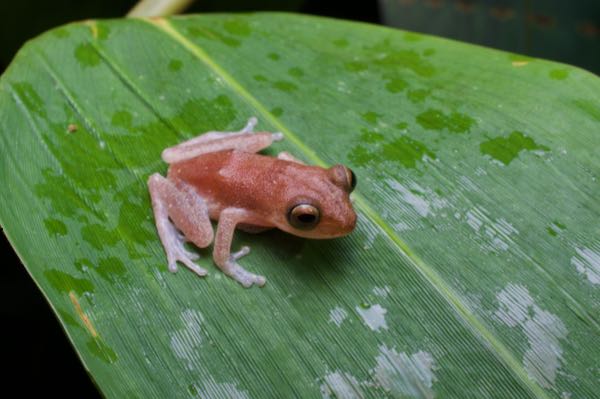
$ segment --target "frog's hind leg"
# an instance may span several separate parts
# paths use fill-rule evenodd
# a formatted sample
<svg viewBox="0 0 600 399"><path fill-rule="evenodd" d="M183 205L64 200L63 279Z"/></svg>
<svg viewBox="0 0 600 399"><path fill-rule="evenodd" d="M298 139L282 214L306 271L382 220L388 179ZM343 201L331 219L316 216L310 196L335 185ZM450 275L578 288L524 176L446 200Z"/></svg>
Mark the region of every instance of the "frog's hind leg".
<svg viewBox="0 0 600 399"><path fill-rule="evenodd" d="M275 141L283 140L283 133L253 132L258 120L253 116L248 121L245 127L239 131L235 132L225 132L211 131L172 147L165 149L162 154L162 159L167 163L171 164L193 158L203 154L208 153L235 149L255 153L271 145Z"/></svg>
<svg viewBox="0 0 600 399"><path fill-rule="evenodd" d="M157 230L167 256L169 272L177 272L176 262L179 261L198 275L205 276L208 272L197 265L192 261L199 259L197 255L185 249L184 242L190 241L200 248L206 247L212 242L214 234L210 221L207 207L203 199L189 186L178 187L170 181L157 173L149 177L148 183ZM177 228L184 234L179 234Z"/></svg>
<svg viewBox="0 0 600 399"><path fill-rule="evenodd" d="M250 134L254 132L254 129L258 122L256 117L251 117L248 121L244 128L239 131L234 132L230 132L210 131L202 134L196 137L181 143L171 148L176 148L187 147L208 142L227 137L231 137L243 134Z"/></svg>

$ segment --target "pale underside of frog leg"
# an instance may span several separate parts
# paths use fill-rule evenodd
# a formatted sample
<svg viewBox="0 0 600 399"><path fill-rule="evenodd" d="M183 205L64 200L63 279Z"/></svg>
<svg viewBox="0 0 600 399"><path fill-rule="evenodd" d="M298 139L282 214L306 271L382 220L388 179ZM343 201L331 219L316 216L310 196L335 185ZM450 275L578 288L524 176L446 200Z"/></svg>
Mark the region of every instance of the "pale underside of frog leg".
<svg viewBox="0 0 600 399"><path fill-rule="evenodd" d="M236 132L223 132L211 131L172 147L165 149L162 153L162 159L168 164L179 162L196 157L200 155L208 153L234 149L254 153L259 151L269 146L275 141L279 141L283 139L283 133L255 132L253 130L257 123L257 119L252 116L244 128Z"/></svg>
<svg viewBox="0 0 600 399"><path fill-rule="evenodd" d="M184 245L187 240L202 248L207 247L212 242L214 235L206 203L195 191L192 187L183 185L179 187L156 172L148 178L148 183L157 230L167 256L169 272L177 272L177 260L200 276L205 276L208 272L197 265L192 261L198 259L198 255L185 249Z"/></svg>
<svg viewBox="0 0 600 399"><path fill-rule="evenodd" d="M213 257L215 262L225 274L231 277L245 287L249 287L255 284L262 287L266 281L265 277L251 273L238 264L237 260L250 252L249 247L245 246L235 253L231 253L231 246L233 235L237 225L249 217L249 212L245 210L237 208L226 208L220 214L214 245Z"/></svg>
<svg viewBox="0 0 600 399"><path fill-rule="evenodd" d="M283 160L293 162L304 165L304 162L295 157L288 152L286 151L282 152L280 152L277 156L277 158Z"/></svg>

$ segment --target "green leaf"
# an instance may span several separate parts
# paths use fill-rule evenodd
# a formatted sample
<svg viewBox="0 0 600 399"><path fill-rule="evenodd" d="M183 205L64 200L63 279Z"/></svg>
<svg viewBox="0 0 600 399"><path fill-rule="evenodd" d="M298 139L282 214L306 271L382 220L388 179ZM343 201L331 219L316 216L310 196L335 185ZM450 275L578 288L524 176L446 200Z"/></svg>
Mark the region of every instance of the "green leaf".
<svg viewBox="0 0 600 399"><path fill-rule="evenodd" d="M492 397L591 397L597 392L600 319L600 182L600 79L576 68L387 28L296 15L259 14L191 16L164 20L125 20L79 23L58 28L26 44L0 81L1 197L0 219L8 237L56 312L89 373L106 397ZM241 264L268 277L264 289L244 289L215 269L208 250L198 251L210 275L203 280L186 270L170 275L153 221L145 180L151 173L167 171L160 150L207 130L239 130L252 115L259 117L259 129L284 132L286 139L266 152L288 151L314 165L347 164L358 174L358 187L353 199L360 218L356 231L344 239L309 241L274 231L258 235L236 233L234 248L249 244L253 251Z"/></svg>

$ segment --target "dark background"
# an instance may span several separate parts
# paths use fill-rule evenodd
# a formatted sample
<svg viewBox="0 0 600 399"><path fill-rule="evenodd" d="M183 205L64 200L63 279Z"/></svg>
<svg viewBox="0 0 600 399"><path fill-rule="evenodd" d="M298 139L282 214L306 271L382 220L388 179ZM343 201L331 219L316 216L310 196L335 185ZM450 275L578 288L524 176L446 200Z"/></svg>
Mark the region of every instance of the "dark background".
<svg viewBox="0 0 600 399"><path fill-rule="evenodd" d="M396 0L366 1L268 0L199 0L188 12L275 10L299 12L397 26L404 29L443 36L485 45L523 54L551 59L579 66L598 74L600 70L600 0L565 1L561 0L532 1L498 0ZM0 316L2 320L1 358L3 363L2 381L4 392L18 392L18 397L29 397L42 391L45 396L88 398L100 397L97 390L83 368L50 308L20 262L4 236L0 233L0 249L4 255L4 272L0 281ZM92 18L117 18L123 16L135 4L135 0L28 0L12 1L0 0L0 71L4 70L25 41L51 28L68 22Z"/></svg>
<svg viewBox="0 0 600 399"><path fill-rule="evenodd" d="M438 35L532 56L550 59L576 65L600 75L600 0L360 0L356 1L324 0L198 0L187 12L192 13L273 10L298 12L385 24L419 32ZM14 1L0 0L0 14L3 18L0 27L0 72L4 70L16 52L25 41L51 28L68 22L92 18L121 18L135 4L136 0L24 0Z"/></svg>

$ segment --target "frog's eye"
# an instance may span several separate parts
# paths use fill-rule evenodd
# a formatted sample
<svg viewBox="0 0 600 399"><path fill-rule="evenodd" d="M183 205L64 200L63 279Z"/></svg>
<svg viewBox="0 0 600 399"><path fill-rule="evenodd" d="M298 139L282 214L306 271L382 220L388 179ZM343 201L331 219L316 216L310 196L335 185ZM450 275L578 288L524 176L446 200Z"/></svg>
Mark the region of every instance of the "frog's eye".
<svg viewBox="0 0 600 399"><path fill-rule="evenodd" d="M315 206L308 204L299 204L290 209L288 216L289 224L298 229L304 230L308 230L314 228L319 222L320 218L320 214L319 210Z"/></svg>
<svg viewBox="0 0 600 399"><path fill-rule="evenodd" d="M352 192L355 188L357 183L357 179L355 174L350 168L346 168L347 178L349 182L349 186L350 188L349 192Z"/></svg>

